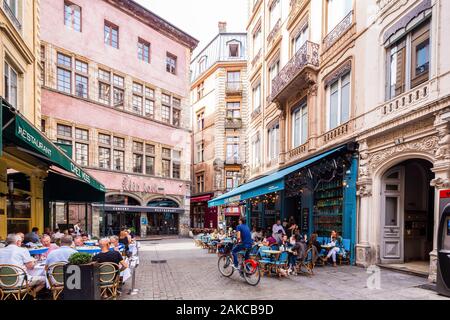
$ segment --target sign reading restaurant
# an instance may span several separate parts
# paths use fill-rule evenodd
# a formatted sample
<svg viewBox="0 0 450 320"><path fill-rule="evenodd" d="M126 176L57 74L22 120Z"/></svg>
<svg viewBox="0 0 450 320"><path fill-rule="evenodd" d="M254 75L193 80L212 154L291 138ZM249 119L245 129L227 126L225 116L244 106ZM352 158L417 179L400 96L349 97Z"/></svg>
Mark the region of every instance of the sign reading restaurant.
<svg viewBox="0 0 450 320"><path fill-rule="evenodd" d="M31 134L24 128L19 125L17 127L17 134L24 140L33 146L46 155L50 158L52 156L52 152L51 149L46 146L45 146L43 142L38 140L36 137Z"/></svg>

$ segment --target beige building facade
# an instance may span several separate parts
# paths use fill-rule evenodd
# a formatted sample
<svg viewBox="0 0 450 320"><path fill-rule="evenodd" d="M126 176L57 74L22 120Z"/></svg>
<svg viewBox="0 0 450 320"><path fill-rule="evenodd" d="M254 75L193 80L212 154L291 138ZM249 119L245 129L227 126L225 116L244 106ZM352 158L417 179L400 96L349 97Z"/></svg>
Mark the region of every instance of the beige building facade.
<svg viewBox="0 0 450 320"><path fill-rule="evenodd" d="M218 221L226 219L235 221L239 215L238 209L228 209L221 214L216 208L208 208L207 201L231 190L245 182L247 158L246 136L248 112L247 77L247 35L243 33L230 33L226 31L226 22L219 22L219 34L191 61L191 97L193 132L192 139L193 169L192 173L193 187L191 202L191 228L216 228Z"/></svg>

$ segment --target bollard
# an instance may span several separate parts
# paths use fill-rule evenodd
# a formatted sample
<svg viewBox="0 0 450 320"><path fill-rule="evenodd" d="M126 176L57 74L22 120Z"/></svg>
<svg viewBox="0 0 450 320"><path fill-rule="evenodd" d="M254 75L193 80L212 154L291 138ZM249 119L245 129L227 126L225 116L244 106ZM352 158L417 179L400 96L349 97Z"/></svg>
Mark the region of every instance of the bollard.
<svg viewBox="0 0 450 320"><path fill-rule="evenodd" d="M137 263L138 253L139 252L138 247L139 247L137 243L136 244L136 255L132 256L130 263L130 267L132 274L132 285L130 290L128 294L131 295L136 295L139 291L139 289L136 289L135 286L135 272L139 264L135 264Z"/></svg>

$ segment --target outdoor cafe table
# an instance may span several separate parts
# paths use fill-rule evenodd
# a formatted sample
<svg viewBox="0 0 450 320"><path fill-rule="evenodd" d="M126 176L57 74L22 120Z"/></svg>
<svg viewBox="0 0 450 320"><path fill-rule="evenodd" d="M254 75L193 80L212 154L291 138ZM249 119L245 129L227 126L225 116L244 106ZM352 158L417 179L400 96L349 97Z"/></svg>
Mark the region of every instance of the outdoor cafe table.
<svg viewBox="0 0 450 320"><path fill-rule="evenodd" d="M34 248L28 249L31 256L32 255L40 255L46 253L48 250L48 248L44 247L40 248Z"/></svg>
<svg viewBox="0 0 450 320"><path fill-rule="evenodd" d="M75 249L79 252L81 253L96 254L101 252L101 248L96 246L84 246L82 247L76 247ZM124 245L123 244L119 244L119 251L121 251L124 249ZM110 251L114 251L114 247L110 247Z"/></svg>
<svg viewBox="0 0 450 320"><path fill-rule="evenodd" d="M278 260L279 255L283 252L279 250L262 250L262 252L268 254L272 256L271 259L274 260Z"/></svg>

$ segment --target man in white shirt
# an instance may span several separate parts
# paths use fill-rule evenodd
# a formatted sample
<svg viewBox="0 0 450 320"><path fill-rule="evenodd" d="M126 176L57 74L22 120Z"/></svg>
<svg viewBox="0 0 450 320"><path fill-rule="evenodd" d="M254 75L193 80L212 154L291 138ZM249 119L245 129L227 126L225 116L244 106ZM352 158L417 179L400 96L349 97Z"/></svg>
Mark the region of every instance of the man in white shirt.
<svg viewBox="0 0 450 320"><path fill-rule="evenodd" d="M282 234L286 234L286 233L282 225L281 226L281 221L278 219L274 225L273 224L272 231L272 236L275 238L278 234L280 229L281 231L282 229Z"/></svg>
<svg viewBox="0 0 450 320"><path fill-rule="evenodd" d="M68 263L69 258L72 254L77 252L77 251L71 248L72 242L73 241L72 237L67 235L61 238L60 247L61 248L56 249L49 253L45 262L46 262L46 269L52 264L61 262L66 263Z"/></svg>
<svg viewBox="0 0 450 320"><path fill-rule="evenodd" d="M0 264L6 264L13 265L17 266L21 268L26 272L30 270L34 269L36 260L30 255L29 251L25 248L21 248L20 244L22 240L18 235L13 234L9 234L6 239L7 247L0 249ZM29 286L33 288L35 294L45 287L45 276L32 276L27 273L27 277Z"/></svg>

